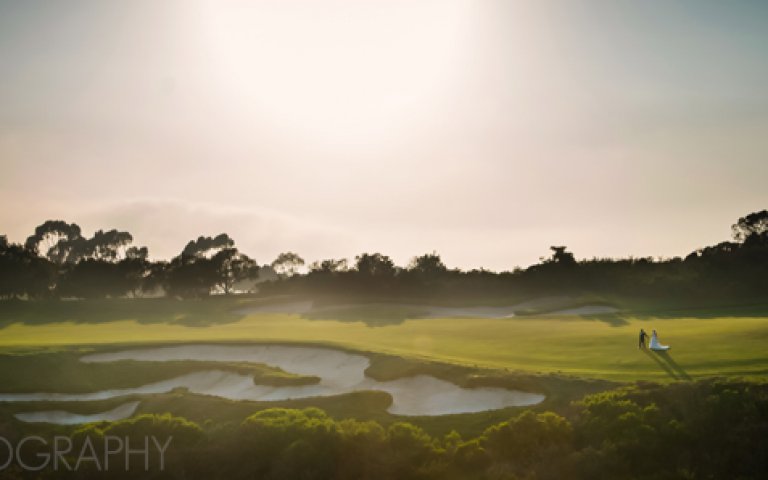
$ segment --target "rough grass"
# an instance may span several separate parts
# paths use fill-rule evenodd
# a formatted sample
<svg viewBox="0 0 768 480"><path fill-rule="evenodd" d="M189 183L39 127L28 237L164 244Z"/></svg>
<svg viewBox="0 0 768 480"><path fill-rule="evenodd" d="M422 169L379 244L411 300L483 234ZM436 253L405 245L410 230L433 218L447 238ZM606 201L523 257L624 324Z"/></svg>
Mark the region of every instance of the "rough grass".
<svg viewBox="0 0 768 480"><path fill-rule="evenodd" d="M320 382L318 377L293 374L271 366L238 362L182 361L159 362L124 360L106 363L85 363L78 360L84 351L77 349L69 351L0 355L0 390L4 393L25 393L46 392L69 393L85 393L98 390L136 387L201 370L223 370L253 376L256 384L281 386L294 385L305 385Z"/></svg>

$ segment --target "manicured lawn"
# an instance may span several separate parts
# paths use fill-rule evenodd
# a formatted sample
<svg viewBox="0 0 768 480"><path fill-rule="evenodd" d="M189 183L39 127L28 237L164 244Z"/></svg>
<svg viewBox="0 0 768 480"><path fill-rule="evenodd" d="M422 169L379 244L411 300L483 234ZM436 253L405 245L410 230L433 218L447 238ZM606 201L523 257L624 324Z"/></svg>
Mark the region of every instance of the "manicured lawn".
<svg viewBox="0 0 768 480"><path fill-rule="evenodd" d="M591 318L544 316L492 319L451 318L445 319L418 319L373 326L347 318L340 321L329 319L308 319L298 315L276 314L232 314L243 302L235 299L215 299L206 301L130 300L95 302L57 302L0 306L0 347L9 351L69 345L184 342L292 342L329 344L353 349L476 366L532 372L559 372L564 374L621 381L682 379L710 375L765 376L768 372L768 318L759 311L736 314L679 311L597 316ZM669 355L662 356L638 351L637 334L641 328L658 330L663 343L673 345Z"/></svg>

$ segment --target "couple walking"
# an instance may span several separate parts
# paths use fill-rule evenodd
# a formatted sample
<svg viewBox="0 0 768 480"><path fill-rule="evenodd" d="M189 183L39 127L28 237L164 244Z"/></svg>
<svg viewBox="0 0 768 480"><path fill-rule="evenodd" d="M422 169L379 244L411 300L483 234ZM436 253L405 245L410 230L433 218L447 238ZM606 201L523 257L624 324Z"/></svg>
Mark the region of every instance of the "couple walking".
<svg viewBox="0 0 768 480"><path fill-rule="evenodd" d="M658 351L665 351L670 349L670 346L663 345L659 342L658 337L656 330L652 330L652 333L650 343L651 344L647 347L651 350ZM639 348L644 349L646 348L646 339L648 336L646 332L641 328L639 336Z"/></svg>

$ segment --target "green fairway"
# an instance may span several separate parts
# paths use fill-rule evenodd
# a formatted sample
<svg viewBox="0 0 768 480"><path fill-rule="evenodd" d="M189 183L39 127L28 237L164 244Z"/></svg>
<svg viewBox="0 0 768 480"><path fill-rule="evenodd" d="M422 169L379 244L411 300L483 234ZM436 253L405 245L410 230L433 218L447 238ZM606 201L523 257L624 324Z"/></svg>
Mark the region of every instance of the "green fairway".
<svg viewBox="0 0 768 480"><path fill-rule="evenodd" d="M399 323L377 326L349 320L311 319L289 314L232 314L242 304L235 300L217 299L209 301L153 301L71 302L58 309L35 306L6 308L1 317L4 328L0 329L0 347L9 350L67 345L187 342L293 342L326 344L352 349L475 366L531 372L553 372L577 376L621 381L682 379L715 375L764 376L768 371L768 319L757 310L736 315L694 313L615 314L586 318L554 315L521 317L505 319L451 318L409 319ZM663 355L637 350L637 334L640 328L658 330L662 343L673 346L668 354Z"/></svg>

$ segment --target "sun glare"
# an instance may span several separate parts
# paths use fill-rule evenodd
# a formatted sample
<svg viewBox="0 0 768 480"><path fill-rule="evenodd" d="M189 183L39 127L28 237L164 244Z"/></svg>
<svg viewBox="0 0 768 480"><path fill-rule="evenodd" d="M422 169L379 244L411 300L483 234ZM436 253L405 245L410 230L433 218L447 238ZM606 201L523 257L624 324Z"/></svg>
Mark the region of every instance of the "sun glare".
<svg viewBox="0 0 768 480"><path fill-rule="evenodd" d="M248 3L202 3L200 11L201 36L219 76L219 87L238 115L287 130L288 134L333 143L369 143L395 135L414 126L414 122L426 116L462 77L462 39L468 34L472 24L470 4L465 0L404 2L375 2L338 0L334 2L301 1Z"/></svg>

